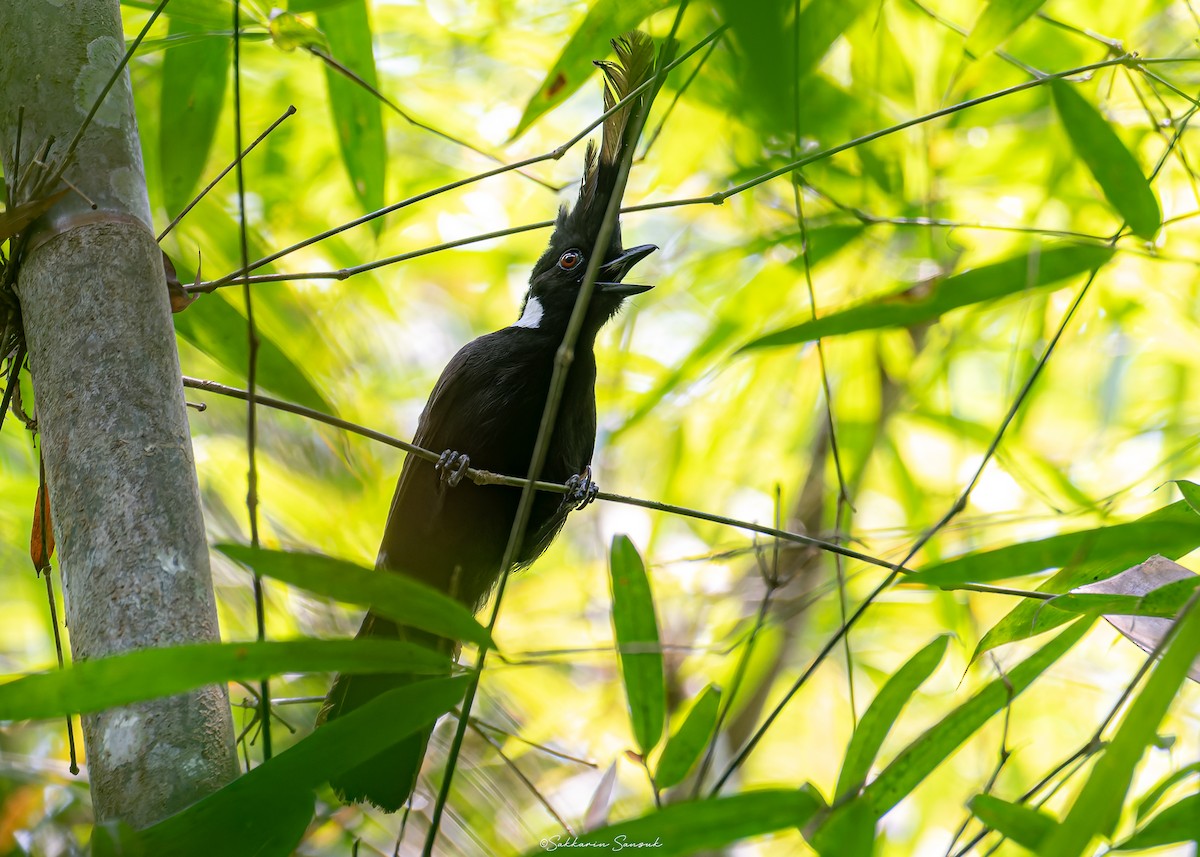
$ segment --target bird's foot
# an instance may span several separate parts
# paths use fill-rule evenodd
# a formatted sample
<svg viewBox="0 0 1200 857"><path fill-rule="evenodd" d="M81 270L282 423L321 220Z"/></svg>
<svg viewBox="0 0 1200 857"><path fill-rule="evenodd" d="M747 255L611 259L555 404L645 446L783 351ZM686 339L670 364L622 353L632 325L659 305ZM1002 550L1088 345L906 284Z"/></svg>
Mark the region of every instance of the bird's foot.
<svg viewBox="0 0 1200 857"><path fill-rule="evenodd" d="M452 488L458 486L470 465L469 457L465 454L448 449L441 454L435 466L435 470L438 474L442 482Z"/></svg>
<svg viewBox="0 0 1200 857"><path fill-rule="evenodd" d="M568 490L564 496L563 504L579 511L594 501L599 491L599 487L592 479L592 471L590 465L585 467L583 473L572 476L566 483Z"/></svg>

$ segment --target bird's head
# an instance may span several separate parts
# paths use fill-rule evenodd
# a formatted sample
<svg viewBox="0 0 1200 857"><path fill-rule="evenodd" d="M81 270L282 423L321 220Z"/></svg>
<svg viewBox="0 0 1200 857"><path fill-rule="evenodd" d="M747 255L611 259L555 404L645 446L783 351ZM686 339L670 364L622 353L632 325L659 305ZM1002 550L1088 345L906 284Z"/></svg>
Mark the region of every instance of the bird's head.
<svg viewBox="0 0 1200 857"><path fill-rule="evenodd" d="M515 326L565 331L579 294L603 216L603 211L596 211L597 206L587 204L582 197L574 208L561 210L547 249L534 267L521 318ZM633 266L658 248L651 244L640 245L627 250L622 247L619 224L605 249L585 319L584 329L593 334L619 310L625 298L650 290L651 286L623 282L624 278ZM595 157L589 149L588 161Z"/></svg>
<svg viewBox="0 0 1200 857"><path fill-rule="evenodd" d="M596 61L605 79L604 102L606 112L599 151L593 143L588 145L578 199L573 207L561 209L548 247L534 268L519 326L565 331L602 227L609 204L617 194L622 159L632 155L649 102L653 100L654 42L648 35L634 30L613 41L616 62ZM623 283L623 278L636 263L658 248L651 244L623 249L619 219L603 252L583 330L592 336L619 310L625 298L648 290L650 286ZM673 43L667 46L667 59L673 49Z"/></svg>

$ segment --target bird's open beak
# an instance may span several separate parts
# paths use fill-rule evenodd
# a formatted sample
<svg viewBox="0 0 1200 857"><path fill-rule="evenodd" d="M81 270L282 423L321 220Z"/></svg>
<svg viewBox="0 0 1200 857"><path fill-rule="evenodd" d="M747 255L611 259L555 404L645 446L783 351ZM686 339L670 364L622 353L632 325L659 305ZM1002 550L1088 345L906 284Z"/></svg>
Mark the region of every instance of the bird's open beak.
<svg viewBox="0 0 1200 857"><path fill-rule="evenodd" d="M637 263L658 249L657 245L647 244L634 247L623 252L620 256L601 266L596 284L597 291L606 295L625 297L650 290L653 286L620 282L628 271Z"/></svg>

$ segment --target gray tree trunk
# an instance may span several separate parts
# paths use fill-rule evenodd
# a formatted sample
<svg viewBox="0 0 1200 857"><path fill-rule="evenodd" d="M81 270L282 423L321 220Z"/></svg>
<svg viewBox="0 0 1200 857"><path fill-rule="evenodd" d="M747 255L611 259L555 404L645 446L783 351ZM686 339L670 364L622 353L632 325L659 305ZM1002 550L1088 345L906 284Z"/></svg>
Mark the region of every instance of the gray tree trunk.
<svg viewBox="0 0 1200 857"><path fill-rule="evenodd" d="M178 358L161 258L153 235L129 77L123 72L80 143L65 177L99 206L96 211L72 192L38 225L19 273L18 283L55 532L64 580L65 609L74 659L82 660L144 648L220 639ZM60 159L126 49L117 0L0 0L0 140L9 187L16 185L13 157L19 107L23 108L20 165L28 165L52 136L48 162ZM225 687L211 686L189 694L84 716L83 729L96 818L122 818L137 828L147 826L227 783L237 772L231 715Z"/></svg>

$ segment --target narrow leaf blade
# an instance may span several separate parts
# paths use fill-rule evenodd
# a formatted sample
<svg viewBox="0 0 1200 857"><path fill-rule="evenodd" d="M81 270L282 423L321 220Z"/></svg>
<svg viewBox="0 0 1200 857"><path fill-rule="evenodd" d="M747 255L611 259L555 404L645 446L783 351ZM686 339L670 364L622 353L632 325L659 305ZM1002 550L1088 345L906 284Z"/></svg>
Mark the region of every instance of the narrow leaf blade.
<svg viewBox="0 0 1200 857"><path fill-rule="evenodd" d="M1200 841L1200 794L1191 794L1166 807L1152 818L1149 822L1123 842L1113 847L1112 851L1139 850L1188 841Z"/></svg>
<svg viewBox="0 0 1200 857"><path fill-rule="evenodd" d="M231 40L222 34L196 38L169 48L164 52L160 101L160 155L164 206L171 217L186 208L198 188L210 153L225 99L231 50ZM171 17L168 36L178 36L204 33L206 29L182 18Z"/></svg>
<svg viewBox="0 0 1200 857"><path fill-rule="evenodd" d="M220 292L194 302L186 312L173 315L177 334L235 376L244 378L248 362L248 345L246 331L246 318ZM257 355L258 383L263 389L286 400L331 414L335 409L317 389L304 370L271 338L259 329Z"/></svg>
<svg viewBox="0 0 1200 857"><path fill-rule="evenodd" d="M185 692L209 684L239 680L253 680L280 673L338 671L356 673L395 672L435 674L448 672L450 660L444 654L410 643L387 640L296 640L292 641L206 644L147 649L109 657L77 662L61 670L28 675L0 685L0 720L40 719L94 711Z"/></svg>
<svg viewBox="0 0 1200 857"><path fill-rule="evenodd" d="M1178 621L1175 637L1170 641L1146 683L1134 698L1112 740L1108 743L1067 815L1045 843L1044 852L1065 857L1082 854L1094 837L1109 835L1115 827L1136 766L1146 750L1156 739L1158 726L1170 707L1194 660L1200 653L1200 598L1195 598Z"/></svg>
<svg viewBox="0 0 1200 857"><path fill-rule="evenodd" d="M1072 85L1062 80L1052 80L1050 85L1055 105L1073 147L1094 177L1108 200L1137 235L1151 241L1161 226L1162 218L1159 203L1135 158L1107 122L1093 106L1077 93Z"/></svg>
<svg viewBox="0 0 1200 857"><path fill-rule="evenodd" d="M405 576L369 569L347 561L312 553L266 550L233 544L217 544L215 549L261 574L336 600L370 607L376 612L390 619L450 639L463 640L495 648L487 631L464 605L445 594Z"/></svg>
<svg viewBox="0 0 1200 857"><path fill-rule="evenodd" d="M941 662L950 638L946 635L940 635L924 647L891 676L867 708L850 741L839 777L835 793L839 799L858 788L865 780L884 740L905 706L917 689L933 672Z"/></svg>
<svg viewBox="0 0 1200 857"><path fill-rule="evenodd" d="M1089 629L1092 620L1086 617L1079 620L1005 675L991 682L902 751L875 780L866 787L861 798L871 805L875 817L879 818L905 797L969 738L1077 643Z"/></svg>
<svg viewBox="0 0 1200 857"><path fill-rule="evenodd" d="M613 541L610 554L610 580L612 595L612 620L635 739L643 755L648 754L661 738L665 717L665 688L663 663L652 596L643 561L635 546L627 536L617 535Z"/></svg>
<svg viewBox="0 0 1200 857"><path fill-rule="evenodd" d="M510 139L514 140L526 131L536 120L574 94L595 70L592 60L605 58L611 51L609 40L628 30L633 29L652 13L669 5L668 0L600 0L591 4L588 12L527 104Z"/></svg>
<svg viewBox="0 0 1200 857"><path fill-rule="evenodd" d="M343 160L355 194L365 212L383 208L386 176L386 143L384 135L381 102L373 93L327 64L325 71L331 111ZM317 23L328 39L330 55L371 87L377 89L378 83L372 43L372 34L365 0L351 1L317 11Z"/></svg>
<svg viewBox="0 0 1200 857"><path fill-rule="evenodd" d="M311 819L313 791L330 778L366 760L389 742L399 741L448 711L461 700L468 680L465 676L416 683L388 692L348 714L322 726L306 738L201 801L122 842L123 847L148 855L169 854L179 857L204 857L216 853L234 857L291 854Z"/></svg>
<svg viewBox="0 0 1200 857"><path fill-rule="evenodd" d="M1031 807L1009 802L987 794L980 794L972 798L969 803L972 813L989 828L998 832L1027 849L1036 850L1057 823L1054 818Z"/></svg>
<svg viewBox="0 0 1200 857"><path fill-rule="evenodd" d="M669 737L655 770L654 784L660 789L670 788L682 782L698 760L712 737L719 711L720 691L710 684L700 693L684 721L676 732Z"/></svg>
<svg viewBox="0 0 1200 857"><path fill-rule="evenodd" d="M1044 5L1045 0L991 0L976 21L966 41L964 48L966 52L976 58L981 58L994 49Z"/></svg>
<svg viewBox="0 0 1200 857"><path fill-rule="evenodd" d="M802 827L822 808L822 802L809 788L751 791L727 797L671 804L645 816L611 825L574 837L556 834L548 837L543 845L528 852L528 857L540 855L553 848L567 847L564 843L570 841L573 847L589 851L618 850L613 846L623 842L625 847L643 849L659 857L682 857L704 851L722 849L748 837Z"/></svg>
<svg viewBox="0 0 1200 857"><path fill-rule="evenodd" d="M1148 554L1156 551L1168 556L1167 550L1179 550L1186 554L1200 545L1200 518L1181 500L1135 520L967 554L929 566L905 577L906 582L935 586L952 586L969 582L981 583L1017 577L1071 564L1079 565L1093 558L1103 558L1115 573L1145 559Z"/></svg>
<svg viewBox="0 0 1200 857"><path fill-rule="evenodd" d="M955 309L1058 283L1103 266L1113 255L1111 248L1091 245L1063 245L1047 249L1037 248L1031 252L949 276L930 287L926 284L918 284L899 292L764 335L742 346L741 351L801 344L821 338L870 330L909 326L933 320Z"/></svg>

